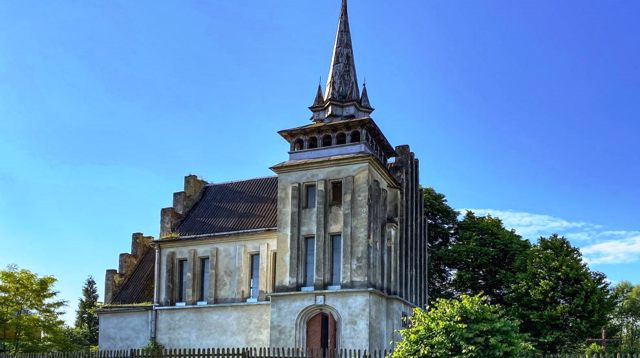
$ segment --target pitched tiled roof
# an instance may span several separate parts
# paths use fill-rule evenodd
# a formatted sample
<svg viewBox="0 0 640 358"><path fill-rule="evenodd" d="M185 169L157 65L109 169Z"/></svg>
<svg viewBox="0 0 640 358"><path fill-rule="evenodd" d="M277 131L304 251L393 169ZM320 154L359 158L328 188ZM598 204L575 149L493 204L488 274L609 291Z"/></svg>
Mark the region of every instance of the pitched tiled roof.
<svg viewBox="0 0 640 358"><path fill-rule="evenodd" d="M132 304L148 302L153 302L154 275L155 255L155 250L151 248L147 248L144 254L137 264L130 276L128 277L112 299L111 304Z"/></svg>
<svg viewBox="0 0 640 358"><path fill-rule="evenodd" d="M278 182L277 177L268 177L218 184L211 184L206 186L200 199L189 212L176 231L182 236L211 234L242 231L277 227L277 204Z"/></svg>

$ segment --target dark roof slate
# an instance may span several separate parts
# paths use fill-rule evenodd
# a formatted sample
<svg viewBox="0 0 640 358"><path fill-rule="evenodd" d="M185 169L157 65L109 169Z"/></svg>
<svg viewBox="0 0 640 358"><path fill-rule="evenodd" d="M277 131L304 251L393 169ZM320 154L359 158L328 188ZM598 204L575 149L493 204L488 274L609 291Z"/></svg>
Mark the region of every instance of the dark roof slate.
<svg viewBox="0 0 640 358"><path fill-rule="evenodd" d="M191 209L176 230L181 236L200 235L243 231L277 227L277 208L278 178L274 177L259 178L233 182L207 185L204 190L200 199Z"/></svg>
<svg viewBox="0 0 640 358"><path fill-rule="evenodd" d="M147 248L144 254L137 264L130 276L124 282L112 299L111 304L133 304L149 302L153 302L154 280L155 251L151 248Z"/></svg>

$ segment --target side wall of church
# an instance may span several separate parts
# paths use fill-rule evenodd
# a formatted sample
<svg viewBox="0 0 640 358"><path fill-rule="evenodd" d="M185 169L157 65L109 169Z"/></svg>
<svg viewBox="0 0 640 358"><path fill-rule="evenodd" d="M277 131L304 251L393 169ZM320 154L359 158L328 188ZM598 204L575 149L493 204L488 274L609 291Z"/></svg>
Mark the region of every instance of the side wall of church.
<svg viewBox="0 0 640 358"><path fill-rule="evenodd" d="M157 341L168 348L208 348L269 347L270 315L270 304L266 302L254 304L223 304L214 306L194 307L185 308L181 307L162 308L158 310Z"/></svg>
<svg viewBox="0 0 640 358"><path fill-rule="evenodd" d="M99 314L99 344L100 350L111 350L134 349L140 348L146 346L150 341L150 331L151 317L152 313L151 309L130 309L120 311L112 310L114 311L104 312Z"/></svg>
<svg viewBox="0 0 640 358"><path fill-rule="evenodd" d="M274 254L277 248L276 232L265 232L257 234L234 235L225 237L206 238L188 241L182 240L171 242L160 242L159 274L156 287L158 303L162 306L174 306L178 300L178 278L179 272L178 265L181 260L186 260L187 270L186 296L183 300L187 306L191 306L204 303L208 304L231 303L245 302L250 296L250 281L251 255L259 255L260 265L259 289L260 293L259 300L264 300L266 294L273 290L274 262ZM202 274L201 259L209 258L209 290L205 293L206 297L201 297L200 292Z"/></svg>

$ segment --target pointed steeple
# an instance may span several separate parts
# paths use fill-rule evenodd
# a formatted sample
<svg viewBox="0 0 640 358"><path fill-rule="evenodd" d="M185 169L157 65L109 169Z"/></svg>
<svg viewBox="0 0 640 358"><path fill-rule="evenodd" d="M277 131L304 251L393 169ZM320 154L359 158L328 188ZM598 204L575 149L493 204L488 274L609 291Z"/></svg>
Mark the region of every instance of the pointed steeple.
<svg viewBox="0 0 640 358"><path fill-rule="evenodd" d="M368 96L368 94L366 86L366 81L363 85L362 96L361 94L360 105L363 107L368 109L372 109Z"/></svg>
<svg viewBox="0 0 640 358"><path fill-rule="evenodd" d="M315 122L330 122L349 119L369 117L373 110L368 103L368 97L365 93L365 103L360 95L356 72L347 7L347 0L342 0L342 4L332 58L324 96L317 94L313 106L309 108L313 113L311 119Z"/></svg>
<svg viewBox="0 0 640 358"><path fill-rule="evenodd" d="M349 22L347 4L347 0L342 0L342 5L334 47L331 65L327 82L325 100L332 100L342 102L357 101L360 99L356 73Z"/></svg>
<svg viewBox="0 0 640 358"><path fill-rule="evenodd" d="M322 88L321 84L318 84L318 87L316 96L314 101L311 107L309 108L318 108L323 106L325 102L322 90Z"/></svg>

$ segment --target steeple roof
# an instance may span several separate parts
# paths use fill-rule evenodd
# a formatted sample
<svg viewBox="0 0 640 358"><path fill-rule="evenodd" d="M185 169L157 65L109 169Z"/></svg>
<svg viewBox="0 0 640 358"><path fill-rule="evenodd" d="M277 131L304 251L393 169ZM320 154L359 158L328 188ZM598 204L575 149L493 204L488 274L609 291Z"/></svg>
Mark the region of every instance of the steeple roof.
<svg viewBox="0 0 640 358"><path fill-rule="evenodd" d="M332 60L326 87L325 100L342 102L359 101L360 98L351 38L347 7L347 0L342 0L342 5L334 47Z"/></svg>

